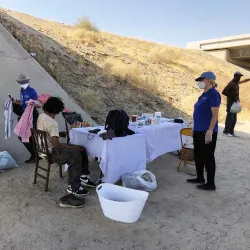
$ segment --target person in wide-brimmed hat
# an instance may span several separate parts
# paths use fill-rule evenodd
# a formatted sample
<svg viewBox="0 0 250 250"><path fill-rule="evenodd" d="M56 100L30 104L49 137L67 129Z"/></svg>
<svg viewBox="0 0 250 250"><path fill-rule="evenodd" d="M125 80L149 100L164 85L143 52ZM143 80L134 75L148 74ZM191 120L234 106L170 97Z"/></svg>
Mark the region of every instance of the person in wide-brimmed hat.
<svg viewBox="0 0 250 250"><path fill-rule="evenodd" d="M250 81L250 79L241 80L241 77L244 75L239 72L238 71L234 73L234 77L233 78L224 89L222 93L224 95L227 97L227 115L225 123L225 128L223 132L224 134L228 135L235 136L235 132L234 131L237 121L237 114L235 113L231 113L231 108L234 102L240 102L239 93L239 84L241 84Z"/></svg>
<svg viewBox="0 0 250 250"><path fill-rule="evenodd" d="M215 180L215 170L216 166L215 161L215 157L214 155L216 146L218 129L218 117L219 109L221 102L221 97L219 93L216 89L216 75L212 72L204 72L195 80L199 88L203 90L202 94L199 98L194 107L193 120L194 124L193 131L194 153L195 162L197 175L197 178L186 180L190 183L201 184L196 187L204 190L215 190L216 188L214 178ZM205 167L207 174L207 182L205 185L204 171Z"/></svg>
<svg viewBox="0 0 250 250"><path fill-rule="evenodd" d="M35 89L30 86L30 79L27 75L22 73L18 77L16 81L17 81L21 88L20 93L20 100L16 100L13 104L13 112L17 114L19 118L17 119L19 120L27 106L26 102L32 99L32 100L36 100L38 99L38 95ZM31 155L30 158L24 163L31 163L35 162L36 156L35 158L35 154L32 143L32 138L30 138L30 142L26 143L23 143L24 145ZM39 114L36 108L34 106L33 117L33 127L36 128L36 124L38 117ZM19 139L21 141L22 141L20 137Z"/></svg>

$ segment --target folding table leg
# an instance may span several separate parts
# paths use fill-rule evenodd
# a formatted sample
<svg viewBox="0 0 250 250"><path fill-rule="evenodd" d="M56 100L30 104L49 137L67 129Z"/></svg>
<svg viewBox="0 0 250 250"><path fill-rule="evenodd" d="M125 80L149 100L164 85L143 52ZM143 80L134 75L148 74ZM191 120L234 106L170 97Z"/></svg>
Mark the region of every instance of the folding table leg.
<svg viewBox="0 0 250 250"><path fill-rule="evenodd" d="M101 170L100 175L99 184L103 183L102 182L102 180L103 176L104 176L102 171Z"/></svg>
<svg viewBox="0 0 250 250"><path fill-rule="evenodd" d="M62 165L60 163L59 168L59 173L61 179L62 177Z"/></svg>

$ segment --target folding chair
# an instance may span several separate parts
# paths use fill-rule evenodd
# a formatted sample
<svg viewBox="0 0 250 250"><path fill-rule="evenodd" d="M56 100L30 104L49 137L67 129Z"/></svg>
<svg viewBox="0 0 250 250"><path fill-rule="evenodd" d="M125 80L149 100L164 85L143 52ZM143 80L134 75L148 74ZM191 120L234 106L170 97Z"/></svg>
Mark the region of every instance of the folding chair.
<svg viewBox="0 0 250 250"><path fill-rule="evenodd" d="M68 113L64 113L63 115L65 119L66 135L67 140L67 144L69 144L70 140L69 133L70 130L68 125L72 126L74 123L78 121L81 122L83 121L81 115L81 114L72 113L66 114Z"/></svg>
<svg viewBox="0 0 250 250"><path fill-rule="evenodd" d="M193 143L184 143L183 140L183 136L190 137L192 137L192 128L185 128L180 131L180 136L182 148L181 153L180 162L177 169L178 172L181 166L182 162L184 162L184 165L187 166L187 164L192 165L196 165L192 162L194 161L190 161L185 158L185 153L186 155L187 150L191 150L194 151L194 147Z"/></svg>
<svg viewBox="0 0 250 250"><path fill-rule="evenodd" d="M49 152L47 138L47 134L46 132L34 129L31 129L32 134L33 144L36 155L36 163L34 180L34 184L38 183L37 182L37 176L38 176L46 180L45 185L45 192L49 191L48 190L49 179L51 164L53 164L54 163L52 159L51 155ZM44 154L47 161L47 169L43 167L39 166L39 162L41 159L39 155L40 154ZM58 164L59 168L59 173L61 179L62 177L62 165L60 164ZM39 173L38 174L38 169L40 169L47 173L45 174L47 175L43 175Z"/></svg>

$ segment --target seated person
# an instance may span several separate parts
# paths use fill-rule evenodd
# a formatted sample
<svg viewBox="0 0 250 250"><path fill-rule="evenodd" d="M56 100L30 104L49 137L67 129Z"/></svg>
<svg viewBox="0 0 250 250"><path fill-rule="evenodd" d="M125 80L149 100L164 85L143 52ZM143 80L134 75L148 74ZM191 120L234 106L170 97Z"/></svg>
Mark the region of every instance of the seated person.
<svg viewBox="0 0 250 250"><path fill-rule="evenodd" d="M68 164L68 185L67 192L72 193L76 196L79 197L88 195L88 190L84 189L83 186L93 187L97 186L90 181L89 175L90 173L88 169L89 162L87 153L84 147L65 144L60 143L59 139L59 135L58 124L54 119L56 115L63 111L64 107L64 104L60 98L50 97L44 105L43 107L44 113L39 116L37 123L37 129L43 131L47 132L48 136L48 146L50 151L52 155L52 159L59 164Z"/></svg>

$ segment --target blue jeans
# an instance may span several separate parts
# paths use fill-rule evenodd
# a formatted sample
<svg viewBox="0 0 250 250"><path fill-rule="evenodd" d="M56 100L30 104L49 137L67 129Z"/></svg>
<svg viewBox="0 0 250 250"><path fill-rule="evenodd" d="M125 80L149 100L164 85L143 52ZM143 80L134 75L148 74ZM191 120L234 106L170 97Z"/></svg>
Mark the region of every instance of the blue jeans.
<svg viewBox="0 0 250 250"><path fill-rule="evenodd" d="M228 133L233 134L234 132L235 126L237 122L237 114L233 113L230 112L231 107L234 102L228 99L227 102L227 114L226 118L225 125L224 133Z"/></svg>

